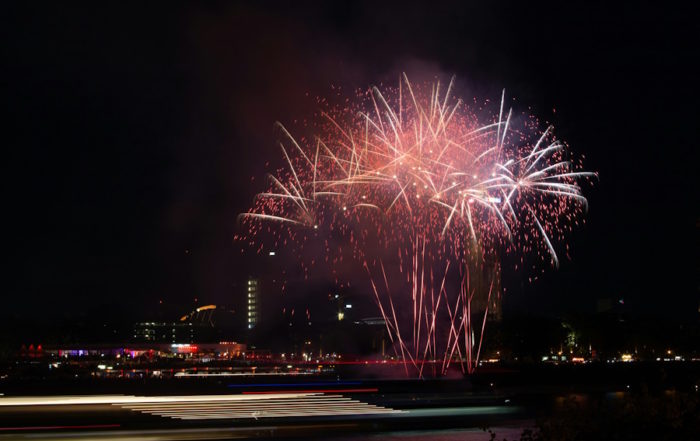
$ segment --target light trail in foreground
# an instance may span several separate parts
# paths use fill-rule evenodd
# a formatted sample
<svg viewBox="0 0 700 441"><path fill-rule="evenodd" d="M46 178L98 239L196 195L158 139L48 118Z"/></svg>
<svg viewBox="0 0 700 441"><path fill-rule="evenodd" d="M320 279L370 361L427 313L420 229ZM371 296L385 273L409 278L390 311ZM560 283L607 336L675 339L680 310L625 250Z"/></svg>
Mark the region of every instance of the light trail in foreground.
<svg viewBox="0 0 700 441"><path fill-rule="evenodd" d="M301 393L289 393L281 392L259 393L248 395L213 395L145 397L133 396L76 396L0 398L0 406L59 406L92 405L99 404L116 406L133 411L157 416L183 420L208 420L238 418L245 419L300 417L358 416L400 414L402 411L367 403L338 394L311 392ZM348 389L346 393L357 392ZM15 427L6 430L20 430Z"/></svg>
<svg viewBox="0 0 700 441"><path fill-rule="evenodd" d="M105 404L161 403L200 402L204 401L209 402L237 400L255 400L256 398L237 394L235 395L193 395L171 396L145 396L123 395L83 395L20 397L4 397L0 398L0 406L35 406L58 405L82 405ZM269 398L300 398L309 394L303 393L295 393L291 394L282 392L281 393L270 395Z"/></svg>
<svg viewBox="0 0 700 441"><path fill-rule="evenodd" d="M261 252L271 235L272 249L293 248L307 277L310 268L325 259L342 286L340 267L344 260L357 260L367 275L372 294L382 316L396 357L402 360L407 374L410 368L421 378L429 369L443 375L456 357L463 371L472 372L478 366L488 310L494 298L501 295L498 282L503 253L520 256L516 269L532 258L559 266L557 247L588 207L579 182L594 177L595 173L583 171L580 161L572 158L565 143L555 137L551 125L541 131L538 119L528 115L516 115L506 105L504 92L494 116L485 119L452 95L453 79L443 92L440 83L415 85L404 75L396 88L370 88L342 107L325 106L312 126L315 135L296 139L279 123L284 168L269 176L269 188L257 196L254 207L240 217L247 230L240 238ZM441 360L427 366L424 360Z"/></svg>

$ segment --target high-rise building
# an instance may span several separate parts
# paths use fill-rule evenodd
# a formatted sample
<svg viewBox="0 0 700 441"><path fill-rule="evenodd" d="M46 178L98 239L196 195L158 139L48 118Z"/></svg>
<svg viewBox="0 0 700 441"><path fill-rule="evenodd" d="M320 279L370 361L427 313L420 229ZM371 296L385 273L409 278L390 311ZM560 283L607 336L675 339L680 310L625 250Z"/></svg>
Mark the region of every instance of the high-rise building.
<svg viewBox="0 0 700 441"><path fill-rule="evenodd" d="M246 304L247 312L247 325L248 329L253 329L258 323L260 319L260 289L258 280L250 278L247 282L247 306Z"/></svg>

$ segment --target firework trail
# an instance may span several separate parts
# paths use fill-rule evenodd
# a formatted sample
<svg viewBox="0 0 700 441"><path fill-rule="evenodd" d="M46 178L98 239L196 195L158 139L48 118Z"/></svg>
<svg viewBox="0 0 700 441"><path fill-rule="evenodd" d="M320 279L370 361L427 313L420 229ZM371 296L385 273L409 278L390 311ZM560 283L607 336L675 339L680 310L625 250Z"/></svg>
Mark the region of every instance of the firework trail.
<svg viewBox="0 0 700 441"><path fill-rule="evenodd" d="M561 243L588 205L578 182L596 176L570 157L566 144L554 137L552 126L542 130L535 117L516 115L506 107L504 91L496 114L486 122L462 101L452 96L454 77L443 91L441 83L413 85L404 74L396 88L358 92L355 100L341 108L327 108L314 123L315 137L295 139L281 124L277 124L282 140L279 145L286 167L270 177L268 190L257 195L254 207L239 218L246 228L241 238L254 246L259 233L270 232L280 244L296 243L301 249L307 240L324 242L325 260L332 265L342 259L342 249L336 249L329 237L340 239L364 268L395 352L407 368L422 377L429 366L434 373L445 373L455 359L464 372L473 372L479 361L489 304L498 291L493 285L500 269L499 256L510 253L519 256L521 267L527 257L559 265L555 244ZM474 284L472 280L487 268L491 283ZM398 272L386 269L387 258L397 263ZM459 288L448 282L457 279Z"/></svg>

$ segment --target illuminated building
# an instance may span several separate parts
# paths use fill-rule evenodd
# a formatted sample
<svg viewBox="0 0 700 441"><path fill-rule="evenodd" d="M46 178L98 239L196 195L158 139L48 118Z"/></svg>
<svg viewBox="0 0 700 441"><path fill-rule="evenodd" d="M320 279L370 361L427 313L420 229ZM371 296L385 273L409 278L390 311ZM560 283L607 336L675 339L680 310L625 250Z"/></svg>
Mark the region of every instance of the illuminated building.
<svg viewBox="0 0 700 441"><path fill-rule="evenodd" d="M135 324L133 337L135 342L172 343L193 343L198 341L207 340L211 337L216 337L211 333L212 328L208 326L204 326L190 322L141 322Z"/></svg>
<svg viewBox="0 0 700 441"><path fill-rule="evenodd" d="M259 280L250 278L247 282L247 302L246 306L247 314L247 329L253 329L257 325L260 319L260 297Z"/></svg>
<svg viewBox="0 0 700 441"><path fill-rule="evenodd" d="M215 305L205 305L195 309L174 322L141 322L134 325L133 342L182 344L191 343L208 343L230 338L233 333L232 328L234 321L234 313L230 309Z"/></svg>

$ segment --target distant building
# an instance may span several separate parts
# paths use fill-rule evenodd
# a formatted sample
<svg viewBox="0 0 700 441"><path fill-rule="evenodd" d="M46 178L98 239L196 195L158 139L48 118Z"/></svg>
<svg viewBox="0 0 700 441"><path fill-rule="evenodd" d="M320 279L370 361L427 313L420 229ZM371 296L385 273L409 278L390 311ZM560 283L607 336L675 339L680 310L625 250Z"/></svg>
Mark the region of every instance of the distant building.
<svg viewBox="0 0 700 441"><path fill-rule="evenodd" d="M252 329L259 323L260 319L261 306L260 291L260 285L257 279L249 278L246 286L247 290L247 328Z"/></svg>
<svg viewBox="0 0 700 441"><path fill-rule="evenodd" d="M133 341L143 343L165 343L174 344L197 343L209 343L231 338L235 338L234 326L235 320L233 311L217 305L204 305L181 317L179 321L173 322L139 322L134 325L133 336Z"/></svg>
<svg viewBox="0 0 700 441"><path fill-rule="evenodd" d="M135 342L164 343L190 343L210 341L216 340L217 336L216 329L210 326L192 323L193 322L141 322L135 324L133 338Z"/></svg>

